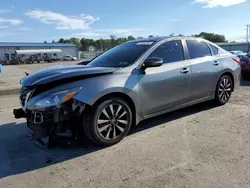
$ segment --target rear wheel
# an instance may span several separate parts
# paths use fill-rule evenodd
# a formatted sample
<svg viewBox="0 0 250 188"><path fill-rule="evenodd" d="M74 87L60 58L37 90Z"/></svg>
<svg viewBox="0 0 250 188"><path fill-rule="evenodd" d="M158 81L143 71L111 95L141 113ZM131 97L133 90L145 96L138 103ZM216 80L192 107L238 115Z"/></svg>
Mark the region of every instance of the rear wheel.
<svg viewBox="0 0 250 188"><path fill-rule="evenodd" d="M94 142L99 145L108 146L113 145L119 142L126 136L130 129L132 124L132 113L130 108L127 102L120 98L110 98L93 107L93 113L90 118L90 121L84 125L85 134Z"/></svg>
<svg viewBox="0 0 250 188"><path fill-rule="evenodd" d="M217 85L216 91L216 95L215 100L217 104L222 105L226 104L229 100L231 96L233 89L233 83L231 77L227 75L225 75L221 77Z"/></svg>

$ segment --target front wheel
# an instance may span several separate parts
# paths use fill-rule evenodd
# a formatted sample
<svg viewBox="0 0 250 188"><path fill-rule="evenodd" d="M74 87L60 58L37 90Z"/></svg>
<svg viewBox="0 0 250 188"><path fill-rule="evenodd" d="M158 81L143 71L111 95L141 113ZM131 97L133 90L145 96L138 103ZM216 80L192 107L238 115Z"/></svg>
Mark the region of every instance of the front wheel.
<svg viewBox="0 0 250 188"><path fill-rule="evenodd" d="M231 96L233 89L233 82L230 76L226 75L225 75L221 77L217 85L215 97L215 100L218 105L222 105L226 104L229 100Z"/></svg>
<svg viewBox="0 0 250 188"><path fill-rule="evenodd" d="M93 112L88 123L85 122L84 129L86 135L94 142L99 145L108 146L113 145L119 142L126 136L130 129L132 124L132 113L130 108L128 104L124 99L120 98L110 98L105 100L99 104L93 107Z"/></svg>

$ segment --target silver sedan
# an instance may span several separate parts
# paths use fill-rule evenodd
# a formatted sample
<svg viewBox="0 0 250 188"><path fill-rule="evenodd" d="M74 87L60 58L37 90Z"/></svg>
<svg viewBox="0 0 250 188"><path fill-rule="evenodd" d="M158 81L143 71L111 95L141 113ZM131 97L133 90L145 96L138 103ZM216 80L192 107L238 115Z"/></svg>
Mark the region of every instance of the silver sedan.
<svg viewBox="0 0 250 188"><path fill-rule="evenodd" d="M94 59L87 65L63 66L48 68L35 73L28 76L21 81L22 87L20 98L22 108L14 111L15 117L27 117L27 125L34 139L41 140L48 144L60 136L65 135L71 136L74 140L80 136L82 131L96 144L108 146L118 143L127 135L132 125L137 125L140 121L175 110L202 102L212 100L221 106L228 102L232 93L239 85L241 68L239 58L216 45L203 39L188 37L158 37L131 41L115 47Z"/></svg>

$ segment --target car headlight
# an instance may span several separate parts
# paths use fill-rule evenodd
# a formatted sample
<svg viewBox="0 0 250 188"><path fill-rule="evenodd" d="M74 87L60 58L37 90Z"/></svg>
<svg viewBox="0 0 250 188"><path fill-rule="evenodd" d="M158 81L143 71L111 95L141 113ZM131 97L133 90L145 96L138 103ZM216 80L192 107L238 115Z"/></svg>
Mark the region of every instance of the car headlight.
<svg viewBox="0 0 250 188"><path fill-rule="evenodd" d="M41 99L38 100L34 102L31 103L33 104L29 104L30 100L29 103L28 101L27 108L31 110L39 109L56 106L66 102L76 95L79 90L80 92L81 88L82 87L77 87L79 88L74 88L60 91L53 93L50 94Z"/></svg>

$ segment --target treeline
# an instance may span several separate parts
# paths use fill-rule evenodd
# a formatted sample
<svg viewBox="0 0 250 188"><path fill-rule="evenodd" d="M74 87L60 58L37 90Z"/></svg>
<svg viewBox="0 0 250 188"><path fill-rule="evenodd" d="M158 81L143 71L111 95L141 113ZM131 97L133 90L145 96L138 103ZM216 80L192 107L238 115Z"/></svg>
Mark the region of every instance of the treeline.
<svg viewBox="0 0 250 188"><path fill-rule="evenodd" d="M96 40L85 38L80 39L75 37L69 38L71 39L66 39L62 38L57 41L57 43L70 43L74 44L78 46L79 50L84 51L89 51L89 47L92 46L96 49L94 50L100 51L107 50L115 46L125 42L134 40L136 39L134 36L122 37L117 37L113 35L111 35L109 39L100 39ZM221 35L213 33L202 32L199 34L195 34L190 36L199 37L201 37L212 42L218 43L223 42L227 42L227 41L224 35ZM176 35L172 34L168 36L174 36ZM180 34L176 36L182 36L184 35ZM150 35L149 38L151 37L155 37L152 35ZM139 39L143 37L141 37L137 37L137 39ZM55 41L51 41L54 42L55 44Z"/></svg>
<svg viewBox="0 0 250 188"><path fill-rule="evenodd" d="M228 42L225 37L224 35L217 34L213 33L201 32L200 34L196 35L194 35L194 36L203 38L207 40L215 43Z"/></svg>
<svg viewBox="0 0 250 188"><path fill-rule="evenodd" d="M84 51L88 51L90 46L92 46L96 49L95 50L101 51L109 49L115 46L125 42L135 40L136 38L132 36L125 37L123 38L119 38L115 36L111 35L110 38L111 39L100 39L96 40L85 38L80 39L73 37L69 39L62 39L64 38L59 39L58 43L70 43L74 44L78 46L79 50ZM140 36L139 38L141 38Z"/></svg>

